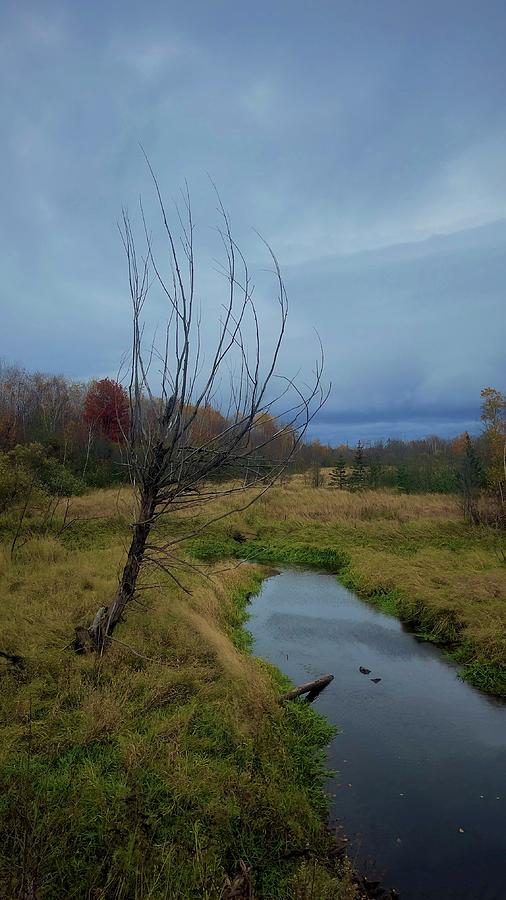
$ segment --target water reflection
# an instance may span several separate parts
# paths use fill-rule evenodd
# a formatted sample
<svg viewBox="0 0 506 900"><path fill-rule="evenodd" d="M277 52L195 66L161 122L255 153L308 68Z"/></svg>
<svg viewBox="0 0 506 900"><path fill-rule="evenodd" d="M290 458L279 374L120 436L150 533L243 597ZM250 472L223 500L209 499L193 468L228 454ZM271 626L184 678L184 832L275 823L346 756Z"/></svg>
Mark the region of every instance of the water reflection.
<svg viewBox="0 0 506 900"><path fill-rule="evenodd" d="M501 900L506 894L501 873L506 851L506 707L458 680L455 667L432 645L419 642L401 624L358 599L329 574L289 569L266 581L260 595L253 601L250 628L255 638L255 653L276 664L297 683L330 671L336 677L314 705L343 731L329 748L329 766L339 772L338 783L332 782L332 815L342 821L351 840L351 851L360 866L399 890L404 900ZM370 669L368 676L360 672L360 667Z"/></svg>

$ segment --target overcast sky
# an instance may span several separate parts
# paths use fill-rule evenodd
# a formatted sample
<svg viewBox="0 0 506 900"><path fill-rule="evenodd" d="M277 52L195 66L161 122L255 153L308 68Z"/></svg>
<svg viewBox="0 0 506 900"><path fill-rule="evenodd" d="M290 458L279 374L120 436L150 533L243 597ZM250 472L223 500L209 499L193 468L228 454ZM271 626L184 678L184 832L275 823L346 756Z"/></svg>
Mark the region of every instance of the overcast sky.
<svg viewBox="0 0 506 900"><path fill-rule="evenodd" d="M143 143L169 200L187 178L192 194L202 265L209 265L215 203L206 173L211 174L231 215L234 232L255 270L266 264L253 228L257 228L276 250L285 276L292 310L283 363L287 371L310 368L315 351L313 327L321 333L332 394L313 431L323 440L336 442L478 430L480 389L488 384L505 390L506 198L506 8L504 2L468 0L310 0L146 2L2 2L0 17L1 204L0 221L2 325L0 355L25 367L81 379L114 375L129 340L129 311L125 264L116 224L123 203L135 210L140 192L148 204L152 190L139 144ZM207 316L215 315L219 300L214 286L201 299ZM261 312L269 323L268 299L262 295Z"/></svg>

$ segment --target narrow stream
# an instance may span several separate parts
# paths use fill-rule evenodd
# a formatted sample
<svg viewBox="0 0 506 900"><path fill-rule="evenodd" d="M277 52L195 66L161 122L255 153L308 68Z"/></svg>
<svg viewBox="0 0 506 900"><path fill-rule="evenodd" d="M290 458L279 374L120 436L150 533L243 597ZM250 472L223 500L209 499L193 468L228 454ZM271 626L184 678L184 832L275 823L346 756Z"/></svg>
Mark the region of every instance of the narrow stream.
<svg viewBox="0 0 506 900"><path fill-rule="evenodd" d="M260 594L253 600L249 628L255 638L254 653L274 663L297 684L331 671L336 678L315 702L315 708L343 730L329 746L328 763L339 774L328 786L332 796L331 819L341 822L350 841L350 855L358 870L399 891L402 900L503 900L506 896L506 706L476 691L458 679L455 667L433 646L418 642L396 619L382 614L340 585L334 575L306 570L283 569L280 574L267 579ZM360 667L372 670L362 675Z"/></svg>

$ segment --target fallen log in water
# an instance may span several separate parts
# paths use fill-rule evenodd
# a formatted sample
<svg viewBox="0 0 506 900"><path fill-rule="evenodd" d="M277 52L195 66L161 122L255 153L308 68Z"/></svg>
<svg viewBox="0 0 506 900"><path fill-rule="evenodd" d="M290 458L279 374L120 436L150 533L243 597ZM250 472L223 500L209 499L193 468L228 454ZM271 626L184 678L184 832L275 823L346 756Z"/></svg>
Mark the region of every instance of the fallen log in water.
<svg viewBox="0 0 506 900"><path fill-rule="evenodd" d="M305 698L307 702L312 702L320 693L325 687L333 681L334 677L331 673L314 680L303 684L282 695L279 699L279 703L294 699L299 696L306 694Z"/></svg>

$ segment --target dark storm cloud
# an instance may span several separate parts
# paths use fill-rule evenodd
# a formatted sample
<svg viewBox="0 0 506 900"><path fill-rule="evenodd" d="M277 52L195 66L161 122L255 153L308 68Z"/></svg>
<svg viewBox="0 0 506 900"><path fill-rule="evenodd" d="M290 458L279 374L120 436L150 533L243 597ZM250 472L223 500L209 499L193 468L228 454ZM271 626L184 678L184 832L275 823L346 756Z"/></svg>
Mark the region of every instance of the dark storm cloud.
<svg viewBox="0 0 506 900"><path fill-rule="evenodd" d="M297 301L308 297L312 316L325 341L327 368L334 386L328 408L317 419L327 425L327 437L338 439L344 424L363 423L364 430L384 422L383 435L406 427L410 434L439 430L448 433L469 428L476 430L479 415L480 389L489 384L504 383L504 342L506 263L506 221L461 233L342 258L326 259L287 271L287 280ZM308 362L302 339L297 353ZM336 423L335 436L330 426L332 418Z"/></svg>
<svg viewBox="0 0 506 900"><path fill-rule="evenodd" d="M124 264L115 224L123 202L134 208L141 190L151 213L149 181L138 144L142 141L170 197L187 177L193 193L203 264L209 263L215 202L205 172L211 172L231 213L234 230L253 262L263 266L250 225L258 227L274 246L284 269L291 300L291 322L284 360L289 371L312 364L312 326L321 332L333 394L316 430L331 439L392 433L461 430L478 417L479 389L488 383L504 388L503 354L506 216L505 109L504 103L506 15L502 4L462 2L280 2L270 3L147 2L142 9L130 2L3 4L0 37L1 110L5 136L0 149L3 179L0 237L2 249L2 355L33 368L61 371L73 378L115 373L129 338ZM218 289L205 278L201 284L207 314L214 314L219 303ZM270 312L261 304L268 327Z"/></svg>

